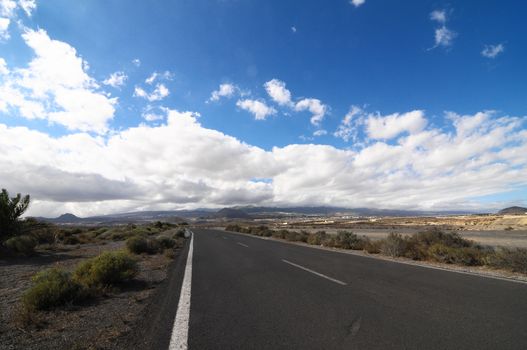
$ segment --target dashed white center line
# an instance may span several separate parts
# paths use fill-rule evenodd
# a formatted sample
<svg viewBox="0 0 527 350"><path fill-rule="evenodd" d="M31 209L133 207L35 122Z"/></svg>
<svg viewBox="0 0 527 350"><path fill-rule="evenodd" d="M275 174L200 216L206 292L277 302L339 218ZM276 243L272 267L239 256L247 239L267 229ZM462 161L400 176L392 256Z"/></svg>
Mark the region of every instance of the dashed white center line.
<svg viewBox="0 0 527 350"><path fill-rule="evenodd" d="M170 341L169 350L184 350L188 349L188 331L189 325L190 305L191 291L192 269L193 243L194 234L192 234L188 254L179 301Z"/></svg>
<svg viewBox="0 0 527 350"><path fill-rule="evenodd" d="M249 246L245 244L238 242L237 243L238 245L248 248Z"/></svg>
<svg viewBox="0 0 527 350"><path fill-rule="evenodd" d="M283 262L303 270L309 272L318 276L326 279L338 284L343 285L347 285L346 283L336 279L330 277L302 266L289 261L284 259L282 259Z"/></svg>

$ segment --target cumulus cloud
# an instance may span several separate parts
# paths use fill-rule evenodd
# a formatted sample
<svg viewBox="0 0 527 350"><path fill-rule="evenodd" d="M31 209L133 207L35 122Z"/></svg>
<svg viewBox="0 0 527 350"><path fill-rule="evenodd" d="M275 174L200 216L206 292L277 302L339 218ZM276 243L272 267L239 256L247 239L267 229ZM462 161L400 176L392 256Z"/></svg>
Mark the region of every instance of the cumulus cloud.
<svg viewBox="0 0 527 350"><path fill-rule="evenodd" d="M223 83L225 84L220 84L219 88L211 93L211 95L207 102L212 102L219 101L221 97L230 98L234 96L236 92L240 91L238 87L236 85L228 83Z"/></svg>
<svg viewBox="0 0 527 350"><path fill-rule="evenodd" d="M155 81L160 79L163 80L171 80L173 79L173 75L170 71L166 71L161 73L156 72L152 73L144 82L150 85L154 83Z"/></svg>
<svg viewBox="0 0 527 350"><path fill-rule="evenodd" d="M36 4L36 0L19 0L19 4L20 6L28 17L30 17L31 16L33 11L35 10L37 6Z"/></svg>
<svg viewBox="0 0 527 350"><path fill-rule="evenodd" d="M493 59L503 52L504 52L505 48L503 44L498 44L496 45L485 45L482 51L481 50L481 55L484 57Z"/></svg>
<svg viewBox="0 0 527 350"><path fill-rule="evenodd" d="M7 68L7 64L5 60L5 59L0 57L0 75L7 75L9 73L9 69Z"/></svg>
<svg viewBox="0 0 527 350"><path fill-rule="evenodd" d="M447 19L447 14L445 10L435 10L431 12L430 17L431 20L437 22L440 26L434 30L434 36L435 44L433 48L440 47L446 48L450 47L453 43L453 41L458 34L446 26Z"/></svg>
<svg viewBox="0 0 527 350"><path fill-rule="evenodd" d="M30 119L39 118L60 124L71 130L91 131L104 134L108 129L108 122L113 118L117 99L109 97L98 90L98 84L86 71L87 63L77 53L75 49L66 43L50 38L44 30L32 30L28 29L22 36L26 45L33 50L34 56L27 67L18 67L7 74L0 85L0 112L17 111L20 116Z"/></svg>
<svg viewBox="0 0 527 350"><path fill-rule="evenodd" d="M426 127L427 121L424 116L424 111L420 110L413 111L401 114L397 113L386 116L374 115L369 116L366 121L366 130L370 138L375 139L384 139L389 140L399 135L404 132L411 134L419 133Z"/></svg>
<svg viewBox="0 0 527 350"><path fill-rule="evenodd" d="M152 92L148 93L142 88L138 86L135 87L134 92L134 96L143 98L151 102L158 101L159 101L163 99L169 95L170 93L169 89L163 84L157 84L155 88Z"/></svg>
<svg viewBox="0 0 527 350"><path fill-rule="evenodd" d="M264 84L264 88L271 99L276 103L281 106L287 107L297 112L308 111L313 114L310 120L313 125L319 126L328 110L328 106L322 103L319 99L313 98L305 98L298 101L296 103L292 101L292 94L286 87L286 83L278 79L272 79Z"/></svg>
<svg viewBox="0 0 527 350"><path fill-rule="evenodd" d="M327 135L327 130L321 129L319 130L315 130L317 131L313 132L313 136L322 136Z"/></svg>
<svg viewBox="0 0 527 350"><path fill-rule="evenodd" d="M9 31L10 19L8 18L4 18L0 17L0 40L7 40L10 38Z"/></svg>
<svg viewBox="0 0 527 350"><path fill-rule="evenodd" d="M265 120L269 115L273 115L277 112L274 108L267 106L264 102L257 100L247 99L242 100L237 100L236 106L253 114L256 120Z"/></svg>
<svg viewBox="0 0 527 350"><path fill-rule="evenodd" d="M374 131L372 141L355 150L341 149L332 146L311 144L274 147L268 151L244 143L233 137L200 125L197 113L165 109L165 121L158 126L143 125L127 128L103 138L85 133L75 133L64 136L53 136L23 127L13 127L0 124L0 164L8 164L0 173L2 184L14 192L33 193L35 201L30 210L30 215L57 215L70 210L81 216L140 209L167 209L246 204L267 205L336 205L350 207L368 206L373 207L427 209L449 209L469 204L474 197L492 194L527 185L527 135L524 130L525 118L502 117L491 111L484 111L469 116L447 112L445 129L432 128L422 121L423 114L419 111L392 114L386 117L374 116L382 131ZM405 125L394 132L387 131L388 125L395 126L397 121ZM351 120L363 116L351 108ZM359 124L367 135L372 124ZM400 137L394 142L384 140L395 135ZM261 178L270 179L264 182L253 180ZM24 140L24 147L20 147L20 140Z"/></svg>
<svg viewBox="0 0 527 350"><path fill-rule="evenodd" d="M17 7L17 3L13 0L0 0L0 15L5 17L9 17L10 18L15 16L15 11Z"/></svg>
<svg viewBox="0 0 527 350"><path fill-rule="evenodd" d="M447 18L446 11L444 10L433 10L430 15L430 19L439 23L442 24L446 23Z"/></svg>
<svg viewBox="0 0 527 350"><path fill-rule="evenodd" d="M444 47L448 47L452 45L453 41L457 34L445 26L436 29L435 32L435 47L441 46Z"/></svg>
<svg viewBox="0 0 527 350"><path fill-rule="evenodd" d="M284 82L277 79L272 79L264 84L265 89L269 96L278 104L284 106L292 106L291 95L290 91L286 88L286 84Z"/></svg>
<svg viewBox="0 0 527 350"><path fill-rule="evenodd" d="M335 137L340 138L346 142L350 140L356 141L358 133L358 127L359 121L357 121L357 117L364 113L361 107L355 106L351 106L349 111L342 120L337 129L333 134Z"/></svg>
<svg viewBox="0 0 527 350"><path fill-rule="evenodd" d="M22 9L29 18L32 14L32 10L36 9L36 0L19 0L18 3L14 0L0 0L0 40L3 41L10 39L9 28L11 21L17 19L17 10Z"/></svg>
<svg viewBox="0 0 527 350"><path fill-rule="evenodd" d="M108 78L103 81L103 84L111 86L115 88L118 88L124 85L128 77L125 73L121 71L117 71L117 72L112 73Z"/></svg>
<svg viewBox="0 0 527 350"><path fill-rule="evenodd" d="M318 99L311 98L307 98L299 101L293 106L296 111L308 111L313 114L310 120L312 125L318 126L320 125L328 109L326 105L325 105Z"/></svg>
<svg viewBox="0 0 527 350"><path fill-rule="evenodd" d="M351 4L356 7L358 7L364 4L365 2L365 0L350 0L350 4Z"/></svg>

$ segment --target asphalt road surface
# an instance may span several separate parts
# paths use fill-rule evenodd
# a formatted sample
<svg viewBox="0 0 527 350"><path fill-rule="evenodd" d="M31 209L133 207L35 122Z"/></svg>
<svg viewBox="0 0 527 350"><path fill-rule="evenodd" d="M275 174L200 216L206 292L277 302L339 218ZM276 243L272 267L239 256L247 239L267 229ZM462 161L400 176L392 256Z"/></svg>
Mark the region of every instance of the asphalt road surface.
<svg viewBox="0 0 527 350"><path fill-rule="evenodd" d="M191 277L189 317L186 322L189 349L448 349L527 349L527 284L517 283L403 264L300 246L215 230L194 230ZM179 304L178 313L182 314L186 308ZM181 299L178 291L174 291L174 298ZM160 343L168 345L170 336ZM187 259L189 247L182 258Z"/></svg>

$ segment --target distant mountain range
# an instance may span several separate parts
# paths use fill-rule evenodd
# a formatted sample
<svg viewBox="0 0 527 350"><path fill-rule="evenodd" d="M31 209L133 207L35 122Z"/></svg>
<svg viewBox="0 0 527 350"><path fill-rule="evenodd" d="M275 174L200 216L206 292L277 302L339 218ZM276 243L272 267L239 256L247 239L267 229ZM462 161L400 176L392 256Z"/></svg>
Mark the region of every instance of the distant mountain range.
<svg viewBox="0 0 527 350"><path fill-rule="evenodd" d="M133 222L137 223L154 221L181 222L188 220L231 219L273 218L280 217L303 216L320 216L343 215L366 217L373 216L429 216L473 214L473 212L463 211L426 211L383 209L361 208L325 207L324 206L314 207L272 207L238 206L240 207L223 208L219 210L213 209L180 210L168 211L144 211L123 213L82 218L78 217L73 214L69 213L64 214L56 218L51 218L37 217L38 220L60 224L115 224Z"/></svg>
<svg viewBox="0 0 527 350"><path fill-rule="evenodd" d="M515 206L511 207L509 207L501 210L497 213L499 214L506 215L523 215L527 214L527 208L523 207Z"/></svg>

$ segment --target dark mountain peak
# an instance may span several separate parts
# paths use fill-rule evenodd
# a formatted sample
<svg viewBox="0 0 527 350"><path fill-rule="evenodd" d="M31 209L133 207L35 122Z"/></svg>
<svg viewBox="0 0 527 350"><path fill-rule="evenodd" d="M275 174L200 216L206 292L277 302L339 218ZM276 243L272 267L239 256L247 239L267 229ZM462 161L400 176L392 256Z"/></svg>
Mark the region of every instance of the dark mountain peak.
<svg viewBox="0 0 527 350"><path fill-rule="evenodd" d="M61 215L60 216L56 218L59 219L81 219L75 215L71 213L66 213Z"/></svg>
<svg viewBox="0 0 527 350"><path fill-rule="evenodd" d="M233 208L223 208L215 213L213 217L224 218L250 218L250 216L244 211L239 209Z"/></svg>
<svg viewBox="0 0 527 350"><path fill-rule="evenodd" d="M512 206L501 210L497 213L499 214L506 215L504 214L511 215L522 215L527 213L527 208L523 207L516 206Z"/></svg>

